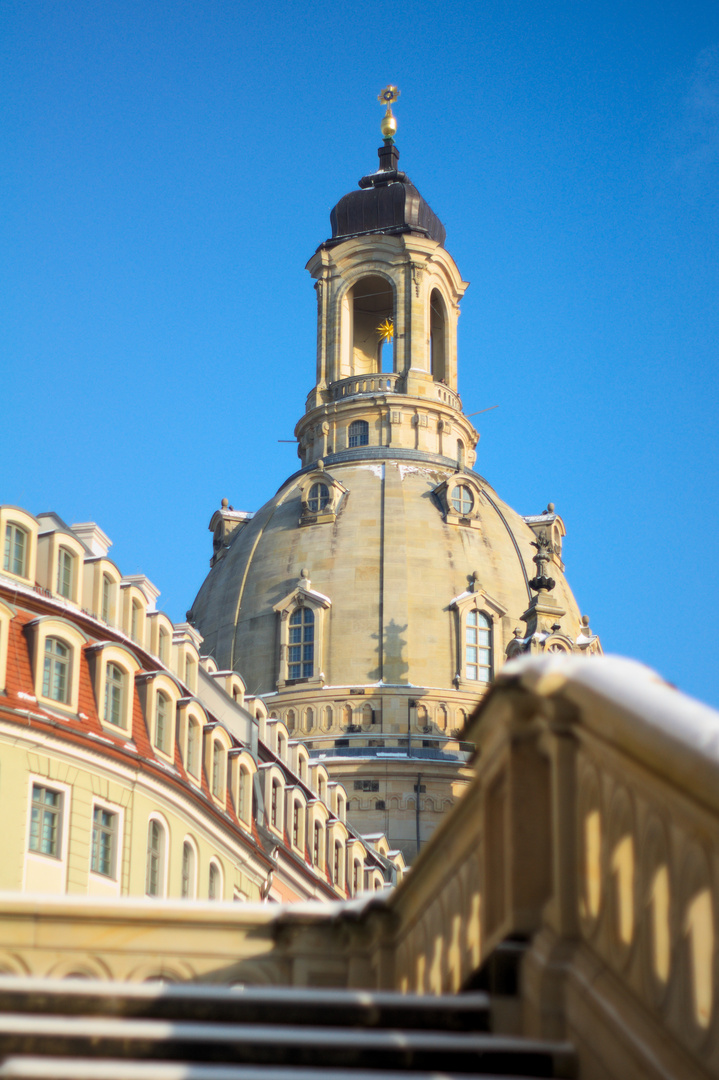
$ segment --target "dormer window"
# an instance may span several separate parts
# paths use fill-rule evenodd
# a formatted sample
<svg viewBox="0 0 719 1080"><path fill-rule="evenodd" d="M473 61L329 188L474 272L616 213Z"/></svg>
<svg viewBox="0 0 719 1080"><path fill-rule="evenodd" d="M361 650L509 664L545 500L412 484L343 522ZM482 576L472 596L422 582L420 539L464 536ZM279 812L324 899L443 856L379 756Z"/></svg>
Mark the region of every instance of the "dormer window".
<svg viewBox="0 0 719 1080"><path fill-rule="evenodd" d="M71 552L66 548L61 546L59 550L57 570L57 585L56 590L59 595L66 599L72 599L73 593L73 578L74 558Z"/></svg>
<svg viewBox="0 0 719 1080"><path fill-rule="evenodd" d="M221 798L222 792L222 763L223 753L221 744L217 741L213 741L212 766L212 793L217 799Z"/></svg>
<svg viewBox="0 0 719 1080"><path fill-rule="evenodd" d="M443 513L445 521L449 524L478 529L480 528L479 510L482 503L482 490L475 474L462 472L445 480L434 489L433 493Z"/></svg>
<svg viewBox="0 0 719 1080"><path fill-rule="evenodd" d="M113 582L111 576L105 573L102 577L101 617L103 622L110 623L111 602L111 598Z"/></svg>
<svg viewBox="0 0 719 1080"><path fill-rule="evenodd" d="M170 655L170 633L165 629L161 627L159 630L159 641L158 648L159 658L162 664L166 667L169 665Z"/></svg>
<svg viewBox="0 0 719 1080"><path fill-rule="evenodd" d="M3 566L4 570L16 576L23 577L27 576L28 535L25 529L12 522L6 524Z"/></svg>
<svg viewBox="0 0 719 1080"><path fill-rule="evenodd" d="M322 468L318 468L303 478L300 487L301 506L300 525L312 525L335 521L340 502L346 491L345 487L333 478Z"/></svg>
<svg viewBox="0 0 719 1080"><path fill-rule="evenodd" d="M158 691L156 699L155 732L155 744L158 749L165 753L169 753L170 705L170 699L164 692Z"/></svg>
<svg viewBox="0 0 719 1080"><path fill-rule="evenodd" d="M125 672L116 664L108 662L105 679L105 692L104 715L105 721L116 726L124 726L123 698L125 690Z"/></svg>
<svg viewBox="0 0 719 1080"><path fill-rule="evenodd" d="M322 483L314 483L310 489L307 504L311 513L318 513L325 509L330 503L330 493L326 484Z"/></svg>
<svg viewBox="0 0 719 1080"><path fill-rule="evenodd" d="M311 608L302 606L296 609L289 618L288 677L291 680L307 679L312 677L314 673L314 646L315 624L314 614Z"/></svg>
<svg viewBox="0 0 719 1080"><path fill-rule="evenodd" d="M70 680L71 650L69 646L57 638L47 637L45 643L45 649L42 692L42 697L64 704L69 703Z"/></svg>
<svg viewBox="0 0 719 1080"><path fill-rule="evenodd" d="M452 505L455 511L462 516L466 516L471 512L474 505L474 498L470 489L466 484L459 484L452 489L451 498Z"/></svg>
<svg viewBox="0 0 719 1080"><path fill-rule="evenodd" d="M495 660L495 645L502 652L502 619L507 613L505 608L482 588L478 581L478 571L471 575L470 588L451 601L449 607L453 614L454 626L453 636L457 646L454 684L456 688L469 690L472 686L477 693L478 684L487 684L493 679ZM441 718L441 705L437 715L438 728L447 731L448 717ZM458 727L462 727L462 715L458 714Z"/></svg>
<svg viewBox="0 0 719 1080"><path fill-rule="evenodd" d="M142 604L137 600L133 598L131 606L131 630L130 635L133 641L139 643L140 628L142 613Z"/></svg>
<svg viewBox="0 0 719 1080"><path fill-rule="evenodd" d="M190 718L188 722L187 749L187 761L186 766L189 773L195 777L199 777L199 767L201 726L198 720Z"/></svg>

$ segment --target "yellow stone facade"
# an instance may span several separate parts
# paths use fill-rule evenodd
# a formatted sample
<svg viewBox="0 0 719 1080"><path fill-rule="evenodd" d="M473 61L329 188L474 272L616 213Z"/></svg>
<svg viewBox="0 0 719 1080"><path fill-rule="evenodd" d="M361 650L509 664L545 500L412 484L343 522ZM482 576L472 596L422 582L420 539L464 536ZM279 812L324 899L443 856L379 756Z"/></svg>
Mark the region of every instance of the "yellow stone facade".
<svg viewBox="0 0 719 1080"><path fill-rule="evenodd" d="M240 672L267 705L348 790L350 818L363 833L381 831L410 859L430 836L464 784L471 746L462 740L464 723L506 658L527 651L599 651L599 642L583 619L565 579L561 553L564 524L553 508L526 519L507 506L474 468L479 434L463 411L458 391L457 328L460 301L468 287L444 244L444 228L397 166L398 155L390 140L380 151L381 169L360 181L360 191L344 197L332 213L333 233L307 263L317 292L316 380L295 430L301 467L255 515L223 505L212 517L213 553L210 572L189 614L219 666ZM391 340L383 340L379 326L392 327Z"/></svg>

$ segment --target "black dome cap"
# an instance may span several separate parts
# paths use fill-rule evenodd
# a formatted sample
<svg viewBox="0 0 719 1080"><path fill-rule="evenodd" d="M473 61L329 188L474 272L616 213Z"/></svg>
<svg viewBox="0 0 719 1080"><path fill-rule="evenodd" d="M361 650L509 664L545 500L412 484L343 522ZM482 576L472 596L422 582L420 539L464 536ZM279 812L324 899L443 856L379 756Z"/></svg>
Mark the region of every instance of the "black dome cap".
<svg viewBox="0 0 719 1080"><path fill-rule="evenodd" d="M340 199L330 214L332 237L320 246L330 247L347 239L370 234L396 234L409 233L426 237L444 245L447 230L405 174L397 169L399 152L391 140L387 140L379 150L379 170L359 180L359 190L351 192Z"/></svg>

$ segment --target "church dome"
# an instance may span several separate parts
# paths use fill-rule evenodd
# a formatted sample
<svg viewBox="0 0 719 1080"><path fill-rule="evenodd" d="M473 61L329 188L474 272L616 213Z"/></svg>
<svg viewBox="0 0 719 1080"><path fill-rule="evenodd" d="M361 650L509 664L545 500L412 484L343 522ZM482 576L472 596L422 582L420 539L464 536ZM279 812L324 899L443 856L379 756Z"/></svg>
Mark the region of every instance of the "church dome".
<svg viewBox="0 0 719 1080"><path fill-rule="evenodd" d="M329 459L322 472L311 466L290 478L256 514L233 531L194 602L191 619L204 635L204 647L222 667L240 669L253 693L274 696L279 682L300 688L314 682L314 694L332 700L331 688L368 687L374 684L433 689L445 695L456 722L455 707L469 709L485 671L467 667L462 629L466 609L487 615L492 625L489 651L478 657L493 668L501 662L532 599L536 534L532 526L503 502L481 476L413 455L398 457L396 451L359 460ZM313 672L298 672L296 683L289 675L278 635L278 616L300 596L315 610L315 623ZM549 510L533 519L553 535L553 606L561 611L557 618L574 638L581 632L580 613L560 568L561 518ZM331 491L327 521L306 520L313 487Z"/></svg>
<svg viewBox="0 0 719 1080"><path fill-rule="evenodd" d="M295 429L300 468L256 514L240 513L224 503L209 523L214 536L211 570L188 614L218 666L240 672L249 690L306 746L312 762L348 788L350 820L364 833L384 832L408 859L414 856L461 790L471 749L461 736L468 718L502 664L517 653L550 650L593 652L600 649L564 578L561 550L565 527L551 504L544 513L524 518L507 506L473 468L479 435L463 410L457 387L457 321L466 283L444 244L444 227L397 167L398 153L391 138L397 124L388 108L379 168L332 210L332 238L319 246L306 267L315 280L318 320L315 382Z"/></svg>

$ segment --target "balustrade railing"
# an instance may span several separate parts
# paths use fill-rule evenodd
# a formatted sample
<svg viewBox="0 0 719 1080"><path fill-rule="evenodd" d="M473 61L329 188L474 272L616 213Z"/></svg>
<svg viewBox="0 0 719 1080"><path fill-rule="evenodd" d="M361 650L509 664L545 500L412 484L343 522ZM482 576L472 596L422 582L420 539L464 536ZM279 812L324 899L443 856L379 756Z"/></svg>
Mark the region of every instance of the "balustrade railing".
<svg viewBox="0 0 719 1080"><path fill-rule="evenodd" d="M304 984L322 976L323 965L331 962L333 978L348 985L440 994L462 989L506 939L526 943L520 983L524 1034L568 1038L577 1046L583 1080L613 1077L695 1080L719 1076L719 713L683 696L641 665L615 658L567 658L554 655L519 659L505 665L466 732L476 744L470 785L421 852L406 880L386 898L373 897L363 911L341 905L269 906L116 901L99 904L80 897L0 897L0 969L51 974L109 974L134 980L158 976ZM385 751L405 752L400 733L386 737ZM346 736L359 749L367 733Z"/></svg>
<svg viewBox="0 0 719 1080"><path fill-rule="evenodd" d="M372 393L392 393L399 392L401 388L402 376L395 373L374 373L351 377L336 381L329 386L334 401L338 401L361 394Z"/></svg>
<svg viewBox="0 0 719 1080"><path fill-rule="evenodd" d="M523 1011L527 1034L563 1034L585 1048L581 1076L704 1077L719 1075L719 1006L717 988L719 829L719 714L681 695L639 664L626 660L544 657L507 664L468 732L478 742L473 784L415 863L410 877L388 901L400 926L394 943L396 984L403 990L438 993L458 989L507 937L531 940L523 964Z"/></svg>

